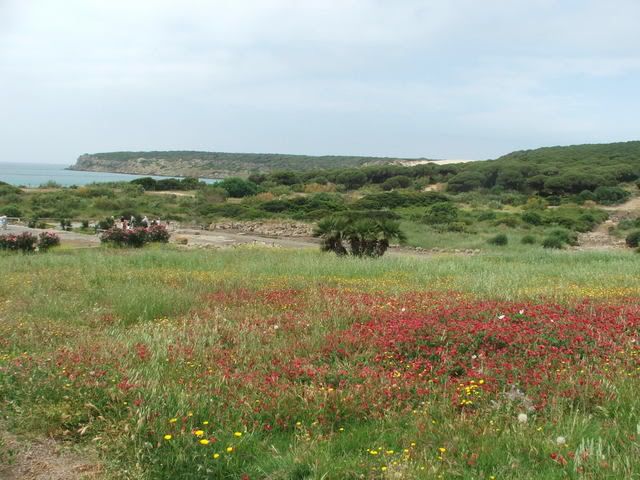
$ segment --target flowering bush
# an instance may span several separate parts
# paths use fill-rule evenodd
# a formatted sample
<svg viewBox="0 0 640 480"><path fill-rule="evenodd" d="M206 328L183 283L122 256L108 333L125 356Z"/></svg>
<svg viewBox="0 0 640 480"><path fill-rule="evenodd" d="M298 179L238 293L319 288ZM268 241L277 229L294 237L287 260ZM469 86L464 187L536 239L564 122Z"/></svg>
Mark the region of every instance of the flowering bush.
<svg viewBox="0 0 640 480"><path fill-rule="evenodd" d="M17 235L14 234L0 235L0 250L6 250L27 252L31 252L35 250L37 239L35 236L28 232L24 232Z"/></svg>
<svg viewBox="0 0 640 480"><path fill-rule="evenodd" d="M150 242L159 242L164 243L168 242L170 235L164 226L158 225L148 227L137 227L132 229L126 230L114 227L105 231L100 238L102 242L118 246L139 248Z"/></svg>
<svg viewBox="0 0 640 480"><path fill-rule="evenodd" d="M147 237L149 242L154 242L165 243L169 242L170 234L167 229L164 225L152 225L147 228Z"/></svg>
<svg viewBox="0 0 640 480"><path fill-rule="evenodd" d="M37 237L29 232L24 232L17 235L14 234L0 235L0 250L20 251L25 252L31 252L35 251L37 246L39 251L47 251L49 248L60 245L60 239L58 235L52 232L43 232Z"/></svg>
<svg viewBox="0 0 640 480"><path fill-rule="evenodd" d="M41 251L46 251L50 248L60 245L60 237L56 234L52 232L41 232L38 238L38 249Z"/></svg>

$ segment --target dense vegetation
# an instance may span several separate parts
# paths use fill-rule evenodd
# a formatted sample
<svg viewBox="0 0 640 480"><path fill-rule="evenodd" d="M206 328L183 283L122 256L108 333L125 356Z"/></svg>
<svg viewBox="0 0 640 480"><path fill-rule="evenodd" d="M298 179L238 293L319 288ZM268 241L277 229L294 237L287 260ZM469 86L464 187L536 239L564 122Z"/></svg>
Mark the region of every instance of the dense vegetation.
<svg viewBox="0 0 640 480"><path fill-rule="evenodd" d="M339 168L254 172L244 177L229 177L218 183L208 185L193 178L155 180L148 177L135 180L128 184L97 184L76 188L24 191L9 185L0 185L0 212L9 216L25 218L35 223L36 219L69 219L95 221L112 215L159 218L204 225L226 219L251 221L255 220L284 219L315 223L333 215L364 211L384 212L390 220L399 221L409 245L426 247L481 248L489 243L495 245L562 248L576 243L575 235L592 229L607 218L607 213L599 207L621 203L637 192L636 184L640 174L640 141L614 144L548 148L512 153L496 160L452 165L426 164L407 166L391 164L369 165L358 168ZM624 221L614 233L623 239L631 229Z"/></svg>
<svg viewBox="0 0 640 480"><path fill-rule="evenodd" d="M287 170L304 171L314 169L326 169L350 167L358 167L368 164L382 164L414 160L399 158L356 156L319 156L280 154L208 152L190 151L150 151L146 152L113 152L81 155L73 168L84 170L115 171L134 173L148 173L181 175L175 168L189 169L184 175L215 178L217 174L231 175L252 172L268 172L276 170Z"/></svg>
<svg viewBox="0 0 640 480"><path fill-rule="evenodd" d="M106 166L138 159L146 165L151 165L160 158L165 165L174 161L184 165L195 164L250 175L253 182L287 186L332 183L351 190L367 185L378 185L383 191L446 182L450 192L463 192L481 189L495 189L551 196L584 194L587 199L618 202L621 191L609 188L640 179L640 141L621 143L553 147L514 152L494 160L447 165L431 164L404 166L397 164L400 159L369 157L342 157L338 156L316 157L269 154L239 154L192 152L121 152L98 154L86 157L84 163L103 162ZM194 175L192 170L187 170L185 174Z"/></svg>

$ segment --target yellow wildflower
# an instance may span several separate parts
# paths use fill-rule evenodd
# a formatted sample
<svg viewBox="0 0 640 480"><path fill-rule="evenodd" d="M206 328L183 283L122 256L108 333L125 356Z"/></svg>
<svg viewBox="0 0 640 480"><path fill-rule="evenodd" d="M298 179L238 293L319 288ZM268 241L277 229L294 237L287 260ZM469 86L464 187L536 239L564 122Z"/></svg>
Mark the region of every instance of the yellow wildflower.
<svg viewBox="0 0 640 480"><path fill-rule="evenodd" d="M163 436L164 440L170 440L172 439L172 435L171 434L167 434Z"/></svg>
<svg viewBox="0 0 640 480"><path fill-rule="evenodd" d="M194 433L194 435L198 437L202 437L204 435L204 431L202 430L196 430Z"/></svg>
<svg viewBox="0 0 640 480"><path fill-rule="evenodd" d="M207 439L201 439L200 441L199 439L199 443L203 445L207 445L211 442Z"/></svg>

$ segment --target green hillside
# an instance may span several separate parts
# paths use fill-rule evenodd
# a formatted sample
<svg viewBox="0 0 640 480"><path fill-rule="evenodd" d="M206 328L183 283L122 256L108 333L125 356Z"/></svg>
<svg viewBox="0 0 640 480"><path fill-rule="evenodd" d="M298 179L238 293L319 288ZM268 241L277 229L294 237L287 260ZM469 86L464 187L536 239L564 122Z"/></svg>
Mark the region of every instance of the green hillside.
<svg viewBox="0 0 640 480"><path fill-rule="evenodd" d="M526 191L553 194L579 193L586 190L591 191L600 186L611 186L636 180L640 177L640 141L632 142L554 147L512 152L492 161L470 163L461 165L457 174L448 180L449 190L453 192L468 191L483 188L501 187L506 190Z"/></svg>
<svg viewBox="0 0 640 480"><path fill-rule="evenodd" d="M331 169L397 163L424 159L412 159L381 157L353 156L316 156L281 154L205 152L193 151L150 151L148 152L116 152L85 154L79 157L72 169L81 170L147 174L210 177L223 177L231 175L246 175L252 172L259 172L263 173L280 170L305 171L323 169Z"/></svg>

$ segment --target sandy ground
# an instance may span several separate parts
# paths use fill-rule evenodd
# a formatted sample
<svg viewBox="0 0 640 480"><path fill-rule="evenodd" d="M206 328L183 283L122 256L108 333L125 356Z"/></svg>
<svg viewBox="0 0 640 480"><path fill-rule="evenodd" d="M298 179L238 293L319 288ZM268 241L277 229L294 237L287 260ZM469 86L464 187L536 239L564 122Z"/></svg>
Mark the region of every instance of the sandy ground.
<svg viewBox="0 0 640 480"><path fill-rule="evenodd" d="M629 218L635 218L640 217L640 197L635 197L620 205L600 208L609 212L609 219L596 227L593 231L584 233L579 235L579 246L575 249L584 250L608 250L623 249L627 248L624 240L610 235L609 228L615 228L621 220Z"/></svg>
<svg viewBox="0 0 640 480"><path fill-rule="evenodd" d="M78 452L53 439L45 439L29 441L20 441L14 436L0 429L0 462L0 479L5 480L85 480L102 478L102 468L94 454L86 451Z"/></svg>

